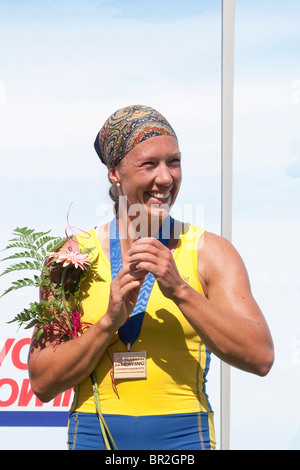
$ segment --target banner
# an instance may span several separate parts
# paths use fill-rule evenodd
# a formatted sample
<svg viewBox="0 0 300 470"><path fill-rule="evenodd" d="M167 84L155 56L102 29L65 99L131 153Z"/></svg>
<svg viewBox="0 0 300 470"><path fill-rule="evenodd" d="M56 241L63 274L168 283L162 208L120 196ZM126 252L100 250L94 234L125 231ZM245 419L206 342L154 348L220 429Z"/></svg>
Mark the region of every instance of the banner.
<svg viewBox="0 0 300 470"><path fill-rule="evenodd" d="M66 427L68 423L68 411L72 402L73 396L73 388L58 396L49 403L42 403L33 393L30 384L28 373L27 360L31 338L14 335L1 340L0 343L0 427L7 427L14 426L21 427L25 426L52 427Z"/></svg>

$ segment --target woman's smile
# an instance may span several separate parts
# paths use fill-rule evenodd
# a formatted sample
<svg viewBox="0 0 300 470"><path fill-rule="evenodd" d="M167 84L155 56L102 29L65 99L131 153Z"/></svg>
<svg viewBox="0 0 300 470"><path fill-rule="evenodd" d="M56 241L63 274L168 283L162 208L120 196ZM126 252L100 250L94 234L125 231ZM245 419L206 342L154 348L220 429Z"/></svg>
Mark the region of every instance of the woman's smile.
<svg viewBox="0 0 300 470"><path fill-rule="evenodd" d="M145 193L150 197L149 201L153 204L168 204L168 202L170 202L171 191L163 192L153 191L149 191Z"/></svg>

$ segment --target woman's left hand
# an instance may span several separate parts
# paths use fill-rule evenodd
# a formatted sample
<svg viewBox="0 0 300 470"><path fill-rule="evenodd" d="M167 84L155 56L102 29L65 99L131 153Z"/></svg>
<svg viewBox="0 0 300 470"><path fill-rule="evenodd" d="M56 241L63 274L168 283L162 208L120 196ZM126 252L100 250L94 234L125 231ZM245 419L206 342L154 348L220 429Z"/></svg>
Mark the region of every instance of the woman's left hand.
<svg viewBox="0 0 300 470"><path fill-rule="evenodd" d="M150 237L148 238L140 238L134 243L128 252L128 261L133 271L145 270L152 273L156 279L161 290L164 296L171 298L176 297L176 292L184 283L178 271L171 251L158 240Z"/></svg>

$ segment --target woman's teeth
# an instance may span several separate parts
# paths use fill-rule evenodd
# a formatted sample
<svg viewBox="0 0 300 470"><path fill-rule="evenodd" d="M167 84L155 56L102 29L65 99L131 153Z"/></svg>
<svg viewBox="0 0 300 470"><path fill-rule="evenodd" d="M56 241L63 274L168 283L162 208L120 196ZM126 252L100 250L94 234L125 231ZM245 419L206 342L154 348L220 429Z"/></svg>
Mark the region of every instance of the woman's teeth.
<svg viewBox="0 0 300 470"><path fill-rule="evenodd" d="M152 197L159 199L163 199L161 200L168 198L170 196L170 192L168 191L167 193L155 192L148 192L148 194Z"/></svg>

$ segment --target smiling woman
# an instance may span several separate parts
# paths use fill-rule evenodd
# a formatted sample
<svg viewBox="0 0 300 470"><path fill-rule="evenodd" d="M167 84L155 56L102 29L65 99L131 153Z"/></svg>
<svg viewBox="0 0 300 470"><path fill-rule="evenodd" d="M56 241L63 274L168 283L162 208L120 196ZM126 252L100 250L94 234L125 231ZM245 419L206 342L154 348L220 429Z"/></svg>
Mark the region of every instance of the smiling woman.
<svg viewBox="0 0 300 470"><path fill-rule="evenodd" d="M154 139L142 142L139 146L131 150L118 166L110 170L109 175L110 180L119 188L119 195L126 198L128 221L129 222L135 217L137 212L147 213L149 222L148 225L151 230L150 218L165 217L174 203L180 188L181 178L181 157L176 138L169 136L159 136ZM140 227L141 233L145 232L144 228Z"/></svg>
<svg viewBox="0 0 300 470"><path fill-rule="evenodd" d="M134 211L133 204L142 204L140 208L134 208L143 210L143 205L148 200L148 206L152 206L152 213L156 204L161 207L164 203L170 208L175 201L181 181L181 175L180 162L181 158L176 133L165 118L158 112L152 108L140 105L122 108L109 117L99 132L94 143L95 149L101 160L109 169L109 178L114 186L110 189L110 194L115 204L116 214L118 210L119 196L125 196L127 200L127 211L131 206L131 215ZM136 195L130 198L130 186L134 188L136 183L132 181L135 175L139 183L136 189ZM124 183L120 186L120 177ZM137 193L139 188L139 199Z"/></svg>
<svg viewBox="0 0 300 470"><path fill-rule="evenodd" d="M263 376L270 370L273 360L273 346L268 327L260 310L252 296L246 270L239 255L229 242L198 227L173 219L169 214L179 192L181 181L181 156L176 135L167 120L154 109L143 106L131 106L115 112L104 124L97 136L95 147L100 159L106 166L120 202L114 219L106 225L78 235L75 243L92 257L98 277L94 278L87 276L81 285L81 302L84 322L91 325L80 337L52 348L57 339L46 332L37 340L34 335L29 360L29 369L33 391L43 402L74 386L75 396L69 419L69 449L101 449L115 447L119 449L209 450L215 448L214 417L206 390L206 382L212 353L235 367ZM111 431L100 430L97 412ZM98 390L100 401L95 408L93 386ZM92 385L91 374L95 379Z"/></svg>

